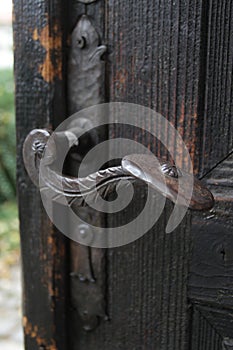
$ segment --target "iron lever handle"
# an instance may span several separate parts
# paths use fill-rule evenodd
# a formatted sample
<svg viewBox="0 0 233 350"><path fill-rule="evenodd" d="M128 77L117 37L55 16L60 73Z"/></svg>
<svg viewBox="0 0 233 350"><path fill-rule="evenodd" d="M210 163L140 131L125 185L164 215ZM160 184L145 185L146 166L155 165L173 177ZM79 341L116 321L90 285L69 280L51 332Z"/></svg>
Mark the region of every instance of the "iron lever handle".
<svg viewBox="0 0 233 350"><path fill-rule="evenodd" d="M53 201L59 201L59 196L65 196L68 204L76 207L85 206L87 197L89 202L98 200L98 198L106 198L107 195L115 191L117 185L126 186L130 183L135 183L143 186L148 185L160 193L174 202L179 198L179 204L186 204L186 195L185 186L189 186L190 180L193 180L192 175L184 172L183 170L176 168L173 164L164 161L156 162L155 157L148 155L129 155L123 158L120 166L112 167L95 173L82 178L76 178L57 173L56 160L60 157L55 143L52 151L48 158L46 153L45 161L48 161L47 166L43 167L46 171L43 180L43 187L39 190L46 191L52 187ZM99 323L99 319L108 320L105 308L105 283L106 279L105 274L104 250L92 248L72 242L71 245L71 256L72 266L70 275L71 286L72 304L75 310L77 310L83 324L84 331L90 331L96 328ZM50 131L41 129L35 129L30 132L26 138L23 147L23 156L25 167L32 181L39 187L39 174L40 162L43 156L46 145L50 137ZM198 180L194 178L193 191L189 208L196 210L206 210L211 208L215 202L210 191ZM79 130L77 129L55 134L55 138L65 140L71 145L75 142L78 143L78 138ZM179 177L183 177L184 188L179 188ZM161 175L164 175L164 181L161 181ZM47 151L52 149L48 146Z"/></svg>
<svg viewBox="0 0 233 350"><path fill-rule="evenodd" d="M144 154L138 155L134 154L123 157L120 166L112 167L102 170L83 178L77 178L60 174L51 166L46 166L46 178L43 178L45 185L41 190L46 190L47 187L52 187L57 195L55 200L59 199L59 193L65 195L69 204L75 204L79 206L85 206L85 199L87 195L89 200L97 201L97 194L104 198L116 189L117 183L123 185L129 182L148 185L175 203L177 199L177 195L179 190L179 205L187 205L185 186L189 186L192 175L178 168L174 164L161 160L158 163L153 156ZM25 167L32 181L38 186L39 178L39 165L50 134L48 130L40 129L35 129L30 132L25 140L23 148L23 155ZM214 199L211 193L198 179L194 178L192 197L188 205L190 209L197 210L208 210L212 208L214 204ZM67 137L68 142L74 143L75 133L69 130L68 134L64 132L58 137ZM55 147L49 163L52 163L56 156L56 147ZM180 189L178 180L182 176L184 187ZM161 181L161 175L163 175L165 181Z"/></svg>

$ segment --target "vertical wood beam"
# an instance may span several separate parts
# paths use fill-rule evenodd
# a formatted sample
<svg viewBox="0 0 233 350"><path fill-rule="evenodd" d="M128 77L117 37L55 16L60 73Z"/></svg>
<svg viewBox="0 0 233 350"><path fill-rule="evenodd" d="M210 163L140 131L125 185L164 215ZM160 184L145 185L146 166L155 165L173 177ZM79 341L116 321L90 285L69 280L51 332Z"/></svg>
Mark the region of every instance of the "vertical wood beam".
<svg viewBox="0 0 233 350"><path fill-rule="evenodd" d="M18 193L23 273L23 321L25 337L25 348L30 350L37 349L66 349L66 302L65 298L66 292L65 284L66 272L66 239L52 225L42 207L39 190L33 184L27 175L22 161L22 146L25 138L29 131L37 127L53 128L62 121L65 115L64 72L65 23L66 17L65 3L60 0L48 1L44 0L32 1L20 0L14 2L14 46L16 98L17 150L17 183Z"/></svg>

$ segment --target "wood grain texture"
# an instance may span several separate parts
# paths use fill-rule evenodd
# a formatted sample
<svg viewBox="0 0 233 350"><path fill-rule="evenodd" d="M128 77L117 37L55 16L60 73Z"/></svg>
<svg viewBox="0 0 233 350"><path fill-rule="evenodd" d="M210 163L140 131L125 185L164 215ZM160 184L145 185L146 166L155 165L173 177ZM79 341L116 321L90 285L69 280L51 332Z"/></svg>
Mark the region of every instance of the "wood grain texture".
<svg viewBox="0 0 233 350"><path fill-rule="evenodd" d="M126 5L124 1L108 1L108 19L107 26L109 50L111 54L109 68L110 101L123 101L141 104L152 108L170 120L180 133L190 151L197 172L199 159L195 147L199 140L198 98L200 89L199 82L201 59L200 51L202 46L202 38L201 31L202 27L203 5L202 1L149 1L145 0L140 2L128 1ZM158 155L163 156L168 151L163 148L159 142L150 142L150 138L143 141ZM177 155L176 160L178 166L182 166L182 162L186 161L176 148ZM167 142L176 149L175 140L167 136Z"/></svg>
<svg viewBox="0 0 233 350"><path fill-rule="evenodd" d="M221 219L217 214L204 218L199 218L195 217L193 221L193 241L194 239L193 256L190 271L189 289L190 291L189 295L192 300L197 300L222 307L233 307L232 299L233 291L233 258L232 253L233 249L232 242L232 220L225 215Z"/></svg>
<svg viewBox="0 0 233 350"><path fill-rule="evenodd" d="M208 186L213 192L218 203L218 205L226 205L231 206L233 201L233 189L232 191L233 185L233 152L230 152L232 153L221 162L210 172L206 175L206 183Z"/></svg>
<svg viewBox="0 0 233 350"><path fill-rule="evenodd" d="M201 162L200 167L200 171L203 175L229 154L233 146L233 126L232 122L233 106L233 100L232 96L233 90L233 23L232 19L233 13L233 2L228 0L219 1L211 0L208 2L208 10L206 18L206 31L207 39L205 51L206 62L204 63L205 71L202 78L205 83L205 90L203 90L204 100L202 113L200 116L203 120L203 145L200 144L200 158Z"/></svg>
<svg viewBox="0 0 233 350"><path fill-rule="evenodd" d="M223 339L218 332L213 326L205 317L200 309L196 307L194 307L192 315L191 339L189 350L222 350L224 349L222 345Z"/></svg>
<svg viewBox="0 0 233 350"><path fill-rule="evenodd" d="M112 76L110 70L109 85L115 92L113 100L121 101L124 95L124 101L138 103L151 107L169 119L181 134L190 151L196 173L203 174L215 165L229 153L232 148L232 81L233 54L232 49L232 1L218 2L214 0L208 2L198 1L181 1L174 2L170 1L154 2L142 1L138 4L131 0L126 7L124 2L108 2L110 15L108 23L109 27L109 49L112 54L113 69L117 71L116 76ZM160 144L155 144L156 152L161 156L165 151ZM178 164L182 163L182 157L177 150ZM115 60L115 51L121 52L119 59ZM120 12L125 15L118 18ZM125 19L127 23L126 29L124 25ZM168 141L175 144L175 140Z"/></svg>
<svg viewBox="0 0 233 350"><path fill-rule="evenodd" d="M233 221L232 170L232 162L233 156L231 155L222 162L212 171L208 175L206 182L209 186L215 198L216 202L214 209L210 213L194 216L192 228L193 242L193 254L190 267L189 286L189 296L191 300L211 327L222 337L222 344L219 349L230 349L231 340L233 337L233 269L233 245L232 247L233 237L232 233ZM203 344L209 344L207 333Z"/></svg>
<svg viewBox="0 0 233 350"><path fill-rule="evenodd" d="M233 156L231 155L222 162L212 171L208 175L206 181L212 192L215 198L216 202L214 209L209 213L197 216L194 215L192 228L193 242L193 254L190 267L189 290L189 296L195 307L208 324L208 328L201 327L199 332L198 324L201 320L195 322L195 311L194 314L194 335L192 338L194 349L200 342L207 346L211 345L209 327L212 327L211 334L216 332L222 339L221 343L214 343L213 347L223 350L231 348L233 333L233 305L232 301L233 291L233 257L232 253L233 249L232 244L233 238L232 234L233 220L232 171L232 160ZM203 338L203 328L205 334Z"/></svg>
<svg viewBox="0 0 233 350"><path fill-rule="evenodd" d="M15 57L16 107L17 135L17 169L20 225L23 272L23 321L25 336L25 348L30 350L44 348L52 350L65 348L66 320L65 304L66 286L65 279L66 257L65 238L54 229L42 207L39 191L28 177L24 168L22 156L22 148L23 142L28 132L36 127L53 127L63 119L65 111L64 106L63 58L64 36L61 27L66 13L60 1L21 1L14 1L14 35Z"/></svg>
<svg viewBox="0 0 233 350"><path fill-rule="evenodd" d="M107 16L107 35L110 54L108 76L110 101L122 101L136 103L150 107L167 118L177 127L191 151L196 137L196 124L198 85L200 37L202 5L201 1L139 1L119 1L108 1ZM112 321L119 319L118 324L119 329L123 317L129 328L117 333L125 332L121 336L132 349L166 350L171 349L187 349L187 344L188 308L186 291L187 269L189 246L189 222L185 220L176 232L168 236L164 233L169 211L167 207L159 224L140 240L129 246L119 249L120 261L113 257L116 253L109 254L109 276L117 276L113 280L113 286L109 293L113 301L117 298L116 287L121 298L122 309L127 311L121 314L112 313ZM118 129L113 127L109 131L110 137L127 136L145 145L159 156L167 156L167 151L160 143L144 132L129 132L123 127ZM145 194L139 191L138 199L128 216L134 217ZM177 149L176 165L181 166L185 160ZM167 136L166 142L175 148L175 140ZM127 258L134 263L125 271L123 263L127 265ZM124 348L123 343L118 340L119 350ZM148 215L153 215L154 207ZM123 275L129 276L127 281ZM115 221L121 221L119 216ZM133 323L137 327L134 331Z"/></svg>
<svg viewBox="0 0 233 350"><path fill-rule="evenodd" d="M193 257L191 262L190 277L189 283L190 287L190 298L197 300L202 301L223 307L233 308L232 298L233 292L233 257L232 253L233 249L232 243L233 239L232 231L233 223L233 211L232 170L233 154L222 162L212 171L208 175L206 179L206 183L211 190L215 198L216 203L213 209L210 213L195 215L193 218L192 232L193 236Z"/></svg>

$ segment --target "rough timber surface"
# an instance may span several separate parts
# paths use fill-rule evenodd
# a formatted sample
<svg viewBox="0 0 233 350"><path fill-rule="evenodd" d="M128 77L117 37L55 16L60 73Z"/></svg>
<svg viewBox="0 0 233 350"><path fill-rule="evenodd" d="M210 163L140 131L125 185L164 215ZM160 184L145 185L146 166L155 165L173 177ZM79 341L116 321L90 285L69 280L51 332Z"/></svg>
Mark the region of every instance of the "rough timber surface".
<svg viewBox="0 0 233 350"><path fill-rule="evenodd" d="M25 337L25 349L32 350L45 349L50 350L65 349L66 345L66 284L65 280L66 258L66 248L64 236L57 232L50 222L42 206L39 191L31 181L26 173L23 163L22 154L22 145L28 133L33 129L39 127L53 128L63 120L65 113L63 52L64 44L64 31L63 20L66 12L61 1L54 0L50 1L21 1L14 1L14 44L15 66L16 100L17 144L17 183L19 203L19 209L23 274L23 322Z"/></svg>

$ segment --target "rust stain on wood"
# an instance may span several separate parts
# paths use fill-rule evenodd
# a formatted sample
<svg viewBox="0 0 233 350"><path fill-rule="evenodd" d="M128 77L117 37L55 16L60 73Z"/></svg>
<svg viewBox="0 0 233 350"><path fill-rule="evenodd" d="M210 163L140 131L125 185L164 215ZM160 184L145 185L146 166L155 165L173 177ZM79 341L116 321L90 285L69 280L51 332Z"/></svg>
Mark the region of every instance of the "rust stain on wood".
<svg viewBox="0 0 233 350"><path fill-rule="evenodd" d="M51 298L53 297L55 292L54 290L53 281L52 276L53 278L53 274L52 265L51 267L47 266L45 266L44 271L44 275L41 280L41 281L45 287L46 287ZM53 304L52 307L53 309Z"/></svg>
<svg viewBox="0 0 233 350"><path fill-rule="evenodd" d="M49 236L47 240L49 250L51 251L51 255L54 257L56 256L58 252L57 253L57 248L56 244L55 237L52 236L54 235L50 236Z"/></svg>
<svg viewBox="0 0 233 350"><path fill-rule="evenodd" d="M185 101L183 101L180 107L180 112L177 118L178 125L177 125L176 129L180 135L186 146L189 151L190 158L194 167L193 169L194 173L197 173L196 165L194 162L196 155L197 130L198 116L195 110L192 114L186 111L185 105ZM176 165L182 169L184 163L188 166L189 162L188 156L187 158L183 152L183 148L182 145L178 146L176 141L176 151L177 155L176 160Z"/></svg>
<svg viewBox="0 0 233 350"><path fill-rule="evenodd" d="M197 133L198 125L198 117L197 112L194 112L193 114L189 116L185 115L186 127L186 135L189 135L189 138L186 137L184 141L189 151L190 157L192 161L193 165L193 170L194 174L197 174L198 170L198 169L197 165L195 161L196 157L198 157L196 145L198 144L198 137Z"/></svg>
<svg viewBox="0 0 233 350"><path fill-rule="evenodd" d="M57 233L53 232L47 239L47 251L42 253L41 257L41 261L44 267L44 273L41 279L42 284L46 287L51 298L51 308L54 309L54 303L52 298L55 297L59 297L59 290L56 286L56 282L62 280L62 274L58 272L60 271L54 272L54 264L57 259L59 260L65 257L65 248L63 245L58 248L56 238ZM51 223L51 231L53 225ZM48 261L50 261L49 265Z"/></svg>
<svg viewBox="0 0 233 350"><path fill-rule="evenodd" d="M61 31L56 23L51 29L48 23L45 27L40 30L36 28L33 32L32 36L34 41L39 41L44 48L46 52L44 62L38 66L39 71L43 78L46 82L51 83L55 80L56 77L62 80L62 61L61 57L62 43L62 38Z"/></svg>
<svg viewBox="0 0 233 350"><path fill-rule="evenodd" d="M41 279L42 284L46 287L51 298L55 297L55 292L53 282L53 261L57 253L56 244L53 234L51 232L51 234L47 239L47 249L41 256L41 261L44 267L44 273ZM52 310L54 307L52 300L52 299L51 300L51 304Z"/></svg>
<svg viewBox="0 0 233 350"><path fill-rule="evenodd" d="M31 338L35 339L35 340L38 345L38 346L42 346L47 350L57 350L57 347L55 341L52 339L49 343L42 337L39 334L45 333L45 330L41 329L36 325L33 325L29 322L27 317L25 315L23 318L23 324L25 335L29 336Z"/></svg>
<svg viewBox="0 0 233 350"><path fill-rule="evenodd" d="M123 68L122 68L117 71L114 81L116 89L122 93L126 91L126 82L128 75L127 71Z"/></svg>

